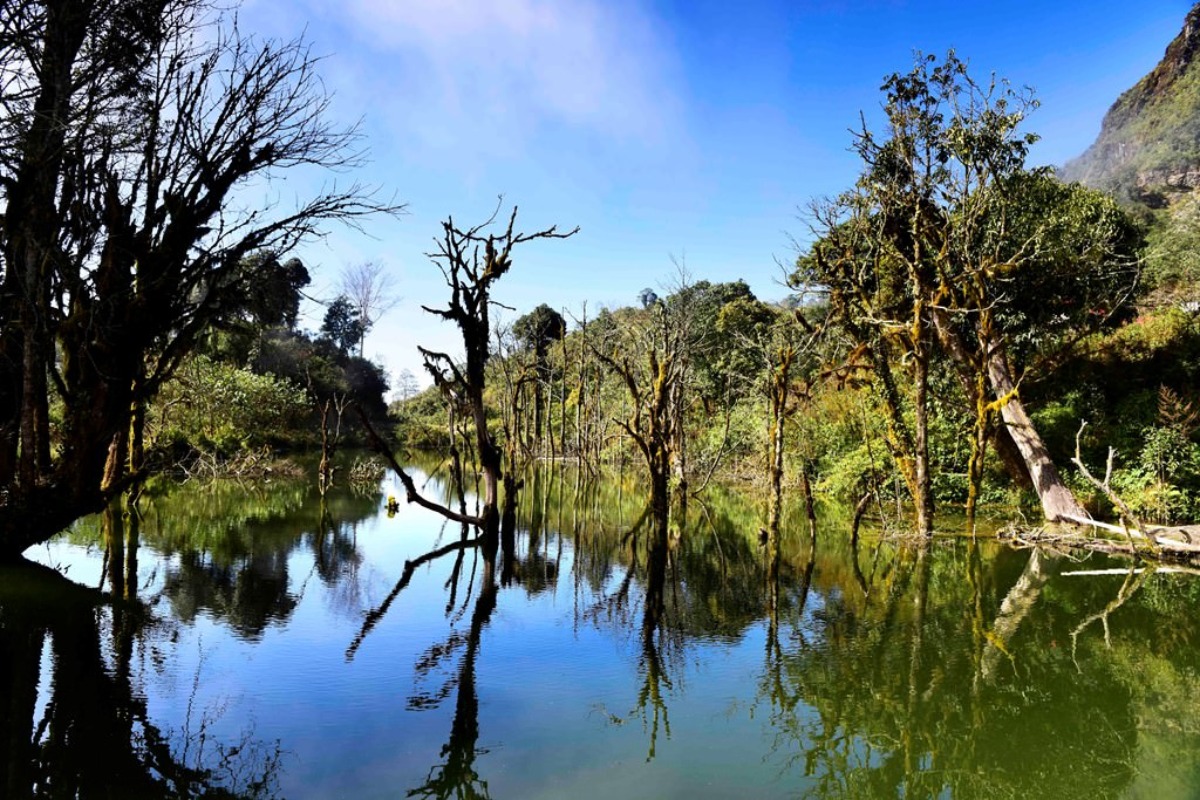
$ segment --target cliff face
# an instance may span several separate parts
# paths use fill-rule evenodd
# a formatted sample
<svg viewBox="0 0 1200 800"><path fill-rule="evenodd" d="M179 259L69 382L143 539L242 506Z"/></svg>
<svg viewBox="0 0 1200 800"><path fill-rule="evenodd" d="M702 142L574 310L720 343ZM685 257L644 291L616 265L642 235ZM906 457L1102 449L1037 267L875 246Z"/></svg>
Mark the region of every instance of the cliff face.
<svg viewBox="0 0 1200 800"><path fill-rule="evenodd" d="M1100 135L1086 152L1062 168L1062 177L1114 192L1121 197L1140 201L1152 206L1166 205L1173 195L1200 187L1200 62L1200 5L1199 1L1186 16L1181 32L1168 46L1161 62L1134 86L1121 95L1105 116Z"/></svg>

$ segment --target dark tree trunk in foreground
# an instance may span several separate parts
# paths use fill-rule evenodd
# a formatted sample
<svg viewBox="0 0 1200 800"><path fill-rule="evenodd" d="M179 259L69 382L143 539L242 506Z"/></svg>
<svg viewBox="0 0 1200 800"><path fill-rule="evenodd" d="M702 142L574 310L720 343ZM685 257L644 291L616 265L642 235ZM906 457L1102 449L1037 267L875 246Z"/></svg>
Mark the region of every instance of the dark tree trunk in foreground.
<svg viewBox="0 0 1200 800"><path fill-rule="evenodd" d="M199 0L43 0L0 5L0 170L4 223L0 236L0 558L12 558L31 545L46 540L83 514L98 511L139 476L141 449L138 411L157 391L212 323L244 298L253 272L245 257L256 252L282 253L316 232L322 222L397 208L376 202L359 187L330 191L291 209L250 209L227 202L247 182L296 166L345 167L357 164L354 130L336 129L323 120L328 102L304 43L243 39L230 19ZM61 423L50 429L51 400L61 401Z"/></svg>

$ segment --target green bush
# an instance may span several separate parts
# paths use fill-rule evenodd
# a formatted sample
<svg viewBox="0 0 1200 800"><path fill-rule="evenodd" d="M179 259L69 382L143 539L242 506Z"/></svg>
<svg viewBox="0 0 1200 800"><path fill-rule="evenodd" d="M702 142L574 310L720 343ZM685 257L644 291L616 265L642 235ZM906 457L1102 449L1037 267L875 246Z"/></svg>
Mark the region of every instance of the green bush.
<svg viewBox="0 0 1200 800"><path fill-rule="evenodd" d="M212 360L204 356L196 356L182 366L172 381L165 385L147 414L149 444L160 450L165 448L174 452L187 447L226 456L285 439L306 420L310 405L303 390L286 380L268 375L259 375L247 369Z"/></svg>

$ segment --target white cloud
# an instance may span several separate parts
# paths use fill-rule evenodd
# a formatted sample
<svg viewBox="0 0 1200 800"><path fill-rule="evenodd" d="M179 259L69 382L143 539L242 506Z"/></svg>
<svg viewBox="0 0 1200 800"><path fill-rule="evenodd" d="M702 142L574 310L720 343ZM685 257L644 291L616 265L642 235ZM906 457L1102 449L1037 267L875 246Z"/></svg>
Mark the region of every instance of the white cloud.
<svg viewBox="0 0 1200 800"><path fill-rule="evenodd" d="M371 80L392 125L403 127L426 143L471 144L473 150L521 151L543 132L565 126L569 131L595 133L623 140L657 144L668 139L675 107L675 59L666 40L651 18L631 4L591 0L349 0L342 10L358 40L376 52L364 61L376 71Z"/></svg>

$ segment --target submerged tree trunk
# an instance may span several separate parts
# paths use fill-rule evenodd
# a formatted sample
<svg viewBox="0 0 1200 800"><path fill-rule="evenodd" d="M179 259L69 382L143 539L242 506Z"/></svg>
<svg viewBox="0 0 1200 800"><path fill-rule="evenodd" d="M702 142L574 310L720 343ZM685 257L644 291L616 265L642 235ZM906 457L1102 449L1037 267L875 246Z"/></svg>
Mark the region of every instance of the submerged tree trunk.
<svg viewBox="0 0 1200 800"><path fill-rule="evenodd" d="M770 474L771 489L768 528L769 537L773 540L778 537L782 507L782 482L784 471L784 446L785 420L790 368L795 354L789 347L780 351L780 360L772 374L771 397L772 425L771 438L772 444Z"/></svg>
<svg viewBox="0 0 1200 800"><path fill-rule="evenodd" d="M929 349L928 343L918 339L914 347L912 356L914 375L914 478L914 501L916 517L916 533L929 538L933 532L934 505L929 464L928 425Z"/></svg>
<svg viewBox="0 0 1200 800"><path fill-rule="evenodd" d="M490 539L499 535L499 486L503 476L502 455L491 436L487 426L486 413L481 388L479 392L469 391L475 425L477 446L480 466L484 477L484 499L482 512L483 534ZM482 366L479 371L482 387Z"/></svg>

